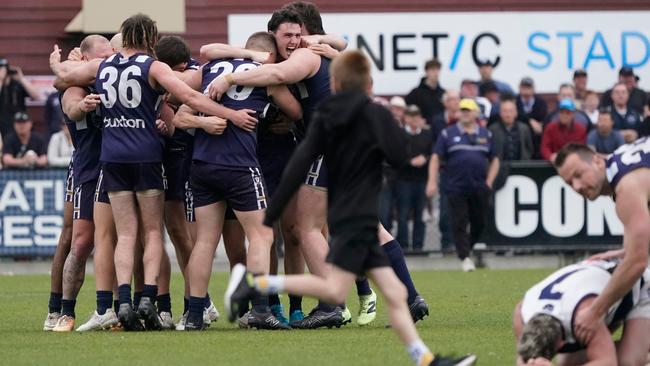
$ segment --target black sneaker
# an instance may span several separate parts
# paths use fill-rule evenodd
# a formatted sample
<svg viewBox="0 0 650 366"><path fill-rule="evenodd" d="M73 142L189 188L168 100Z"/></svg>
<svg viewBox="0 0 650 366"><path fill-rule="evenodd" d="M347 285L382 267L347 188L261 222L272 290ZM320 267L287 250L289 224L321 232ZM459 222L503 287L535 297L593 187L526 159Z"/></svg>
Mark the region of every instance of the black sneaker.
<svg viewBox="0 0 650 366"><path fill-rule="evenodd" d="M234 322L238 316L240 307L241 308L247 307L249 302L257 292L254 288L252 274L246 271L246 267L241 264L236 264L233 268L224 298L224 307L230 322Z"/></svg>
<svg viewBox="0 0 650 366"><path fill-rule="evenodd" d="M420 320L424 319L424 317L429 315L429 308L427 303L422 297L418 295L410 305L409 303L409 310L412 317L414 323Z"/></svg>
<svg viewBox="0 0 650 366"><path fill-rule="evenodd" d="M143 319L146 330L162 330L162 324L159 316L154 305L149 297L142 297L139 304L138 309L138 314L142 320Z"/></svg>
<svg viewBox="0 0 650 366"><path fill-rule="evenodd" d="M266 312L262 313L257 312L252 308L248 314L247 323L249 328L263 329L276 330L289 330L292 328L290 326L281 322L272 314L270 310Z"/></svg>
<svg viewBox="0 0 650 366"><path fill-rule="evenodd" d="M340 328L343 324L344 320L341 309L337 307L334 311L327 312L317 307L311 311L309 315L298 321L290 323L291 328L304 329L314 329L322 327L332 328L333 327Z"/></svg>
<svg viewBox="0 0 650 366"><path fill-rule="evenodd" d="M471 355L471 354L464 357L455 359L450 357L445 357L436 355L434 359L430 364L430 366L473 366L477 358L475 355Z"/></svg>
<svg viewBox="0 0 650 366"><path fill-rule="evenodd" d="M118 318L122 326L125 331L144 331L144 328L136 312L132 308L129 304L124 303L119 305Z"/></svg>

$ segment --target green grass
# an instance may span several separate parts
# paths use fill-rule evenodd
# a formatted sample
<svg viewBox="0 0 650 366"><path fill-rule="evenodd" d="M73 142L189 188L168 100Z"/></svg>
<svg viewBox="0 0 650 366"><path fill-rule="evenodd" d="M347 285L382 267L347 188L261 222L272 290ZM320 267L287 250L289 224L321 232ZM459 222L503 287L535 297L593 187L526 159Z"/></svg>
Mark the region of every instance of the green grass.
<svg viewBox="0 0 650 366"><path fill-rule="evenodd" d="M11 365L95 365L114 364L171 365L176 364L295 365L410 365L410 360L393 331L384 328L387 318L380 300L377 320L368 327L361 328L353 324L340 329L326 330L277 332L241 330L221 319L205 332L188 333L174 332L140 333L108 332L57 334L42 331L42 323L46 314L49 291L49 277L42 275L28 276L0 276L0 364ZM422 271L413 273L415 283L431 307L431 316L416 325L422 338L435 352L463 354L471 351L479 356L479 365L508 365L514 363L514 348L511 330L511 316L514 306L527 288L548 274L551 270L480 270L469 274L458 271ZM89 276L79 296L77 307L77 326L85 321L95 306L94 280ZM222 310L221 300L225 286L226 274L218 273L213 275L210 288L217 307ZM182 308L182 282L179 275L174 275L172 291L174 316L178 317ZM358 301L355 294L351 294L349 301L350 310L355 314ZM304 310L310 309L314 301L304 300Z"/></svg>

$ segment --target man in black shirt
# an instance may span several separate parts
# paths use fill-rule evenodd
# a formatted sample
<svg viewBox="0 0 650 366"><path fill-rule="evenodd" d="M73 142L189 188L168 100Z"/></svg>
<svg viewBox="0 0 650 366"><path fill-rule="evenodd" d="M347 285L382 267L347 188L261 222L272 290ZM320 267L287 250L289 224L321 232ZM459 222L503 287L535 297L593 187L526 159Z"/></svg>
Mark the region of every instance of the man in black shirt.
<svg viewBox="0 0 650 366"><path fill-rule="evenodd" d="M642 115L644 112L644 107L648 99L646 92L636 86L637 85L639 78L631 67L622 67L619 71L618 83L625 83L629 93L628 108L633 110ZM602 94L600 107L611 107L614 103L612 96L613 87Z"/></svg>
<svg viewBox="0 0 650 366"><path fill-rule="evenodd" d="M424 117L428 118L441 113L444 109L442 101L442 97L445 91L439 84L439 76L441 67L441 63L436 59L432 59L425 63L425 77L422 78L420 84L409 93L405 98L407 104L416 104Z"/></svg>
<svg viewBox="0 0 650 366"><path fill-rule="evenodd" d="M25 112L17 112L14 117L14 126L15 132L8 135L4 140L3 149L2 161L4 168L8 169L13 168L23 169L42 168L47 165L47 144L39 134L32 132L33 123L29 117Z"/></svg>
<svg viewBox="0 0 650 366"><path fill-rule="evenodd" d="M284 292L318 297L329 303L343 303L357 276L365 274L376 283L386 298L391 325L398 334L416 365L472 365L475 355L456 361L434 356L418 335L406 304L406 290L397 277L379 244L378 232L377 201L381 185L382 162L385 158L391 163L401 166L408 162L407 137L395 123L390 113L385 108L372 102L367 95L370 88L370 62L360 51L347 51L335 58L331 65L331 84L336 94L323 100L313 117L305 139L298 147L287 166L281 182L266 212L264 223L270 226L278 219L290 198L299 187L314 158L323 153L329 170L328 220L331 236L331 245L327 260L334 265L325 278L306 275L253 277L241 264L234 267L225 298L226 311L231 321L236 318L239 307L244 306L254 295Z"/></svg>
<svg viewBox="0 0 650 366"><path fill-rule="evenodd" d="M409 247L409 240L408 223L409 217L413 217L412 249L418 251L423 249L425 233L425 226L422 215L426 202L425 190L427 178L427 164L431 154L433 142L433 132L426 127L419 109L416 105L409 105L404 116L405 124L404 128L407 133L412 157L408 164L397 171L398 212L398 229L397 240L405 249Z"/></svg>
<svg viewBox="0 0 650 366"><path fill-rule="evenodd" d="M13 119L16 112L26 110L25 103L25 98L28 96L35 100L39 99L38 93L36 89L24 76L21 69L15 66L10 66L7 59L0 57L0 134L4 139L13 132Z"/></svg>

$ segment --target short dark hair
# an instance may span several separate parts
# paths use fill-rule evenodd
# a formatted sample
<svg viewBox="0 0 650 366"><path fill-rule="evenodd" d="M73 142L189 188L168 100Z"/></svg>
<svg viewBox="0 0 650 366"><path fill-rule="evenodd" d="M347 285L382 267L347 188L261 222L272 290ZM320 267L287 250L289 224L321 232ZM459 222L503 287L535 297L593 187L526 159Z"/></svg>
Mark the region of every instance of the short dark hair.
<svg viewBox="0 0 650 366"><path fill-rule="evenodd" d="M121 24L120 31L123 37L122 44L124 48L128 48L141 50L145 50L150 56L155 54L154 48L158 37L158 32L156 22L146 15L141 13L139 13L128 18Z"/></svg>
<svg viewBox="0 0 650 366"><path fill-rule="evenodd" d="M551 360L557 353L557 344L562 338L563 332L561 322L556 318L547 314L537 314L530 319L524 326L519 344L517 348L518 355L526 362L530 359L541 357Z"/></svg>
<svg viewBox="0 0 650 366"><path fill-rule="evenodd" d="M441 62L436 58L433 58L425 63L425 70L434 69L440 69L442 66Z"/></svg>
<svg viewBox="0 0 650 366"><path fill-rule="evenodd" d="M165 36L160 38L155 47L155 54L158 60L166 64L172 68L180 64L188 62L191 56L190 48L183 38L173 35L169 36Z"/></svg>
<svg viewBox="0 0 650 366"><path fill-rule="evenodd" d="M572 154L578 154L582 160L586 161L590 161L596 153L593 149L588 146L584 144L572 142L567 144L559 150L554 161L554 166L558 169L562 167L568 157Z"/></svg>
<svg viewBox="0 0 650 366"><path fill-rule="evenodd" d="M500 94L500 99L499 99L501 103L506 102L512 102L516 104L516 96L512 93L509 92L505 92Z"/></svg>
<svg viewBox="0 0 650 366"><path fill-rule="evenodd" d="M256 32L249 37L244 48L248 49L273 53L277 53L277 47L273 35L267 32Z"/></svg>
<svg viewBox="0 0 650 366"><path fill-rule="evenodd" d="M598 111L599 112L599 116L602 115L610 115L608 116L613 117L612 114L612 110L611 106L602 106L604 107L600 107Z"/></svg>
<svg viewBox="0 0 650 366"><path fill-rule="evenodd" d="M288 23L297 24L302 26L302 22L300 17L298 13L292 10L283 8L276 11L272 14L271 18L267 24L267 30L271 32L276 32L281 24Z"/></svg>
<svg viewBox="0 0 650 366"><path fill-rule="evenodd" d="M325 34L319 9L314 3L303 1L296 1L285 5L284 4L283 8L291 10L297 13L300 17L305 28L310 35L323 35Z"/></svg>

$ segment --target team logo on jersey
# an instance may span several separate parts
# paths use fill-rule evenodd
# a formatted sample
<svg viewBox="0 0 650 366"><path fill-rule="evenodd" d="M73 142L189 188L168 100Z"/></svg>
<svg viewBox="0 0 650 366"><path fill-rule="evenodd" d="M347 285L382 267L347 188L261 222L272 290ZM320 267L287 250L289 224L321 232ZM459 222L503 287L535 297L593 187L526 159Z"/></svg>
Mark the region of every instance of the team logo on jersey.
<svg viewBox="0 0 650 366"><path fill-rule="evenodd" d="M550 304L546 304L543 308L543 309L545 312L549 312L549 313L553 311L554 309L554 305Z"/></svg>
<svg viewBox="0 0 650 366"><path fill-rule="evenodd" d="M128 119L123 116L119 118L114 118L106 117L102 120L105 128L126 128L145 129L145 121L142 119Z"/></svg>
<svg viewBox="0 0 650 366"><path fill-rule="evenodd" d="M487 138L483 137L478 137L477 140L477 144L478 144L482 145L487 144Z"/></svg>

